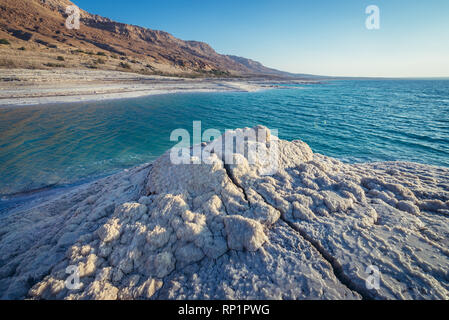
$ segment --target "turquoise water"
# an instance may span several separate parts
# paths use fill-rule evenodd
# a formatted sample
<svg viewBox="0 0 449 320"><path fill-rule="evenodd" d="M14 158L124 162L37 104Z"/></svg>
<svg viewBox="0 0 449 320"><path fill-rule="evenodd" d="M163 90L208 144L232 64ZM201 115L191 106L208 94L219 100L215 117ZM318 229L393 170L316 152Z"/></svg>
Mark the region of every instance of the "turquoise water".
<svg viewBox="0 0 449 320"><path fill-rule="evenodd" d="M0 109L0 195L9 195L50 186L61 186L91 179L113 173L125 168L153 160L174 144L170 139L170 133L179 127L192 131L192 121L202 121L203 130L214 128L221 130L262 124L278 130L282 139L301 139L308 143L314 151L350 162L404 160L449 167L449 80L387 80L367 81L335 81L321 84L297 86L251 93L209 93L164 95L133 99L91 103L51 105Z"/></svg>

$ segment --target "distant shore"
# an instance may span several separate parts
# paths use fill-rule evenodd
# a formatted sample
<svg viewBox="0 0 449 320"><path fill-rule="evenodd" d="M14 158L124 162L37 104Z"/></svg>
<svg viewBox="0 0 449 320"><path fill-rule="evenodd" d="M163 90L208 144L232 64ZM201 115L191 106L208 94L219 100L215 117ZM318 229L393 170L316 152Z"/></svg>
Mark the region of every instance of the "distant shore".
<svg viewBox="0 0 449 320"><path fill-rule="evenodd" d="M252 92L275 87L272 80L261 80L231 79L199 78L195 79L187 78L156 76L151 76L115 71L80 70L72 69L39 70L17 69L2 70L0 77L0 107L11 106L20 106L46 104L110 100L115 99L134 98L159 94L197 92ZM314 81L291 80L292 84L305 83L313 83Z"/></svg>

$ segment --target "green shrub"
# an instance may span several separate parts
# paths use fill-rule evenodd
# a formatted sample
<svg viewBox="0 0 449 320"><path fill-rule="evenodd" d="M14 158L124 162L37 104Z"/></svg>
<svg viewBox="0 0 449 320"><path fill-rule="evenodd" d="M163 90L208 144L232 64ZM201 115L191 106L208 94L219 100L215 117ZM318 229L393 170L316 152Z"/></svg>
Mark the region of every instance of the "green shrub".
<svg viewBox="0 0 449 320"><path fill-rule="evenodd" d="M48 63L44 63L43 65L48 67L55 68L64 68L65 66L64 64Z"/></svg>
<svg viewBox="0 0 449 320"><path fill-rule="evenodd" d="M21 47L19 48L18 49L18 50L23 51L27 50L26 49L25 47Z"/></svg>
<svg viewBox="0 0 449 320"><path fill-rule="evenodd" d="M0 44L9 45L10 45L10 42L6 39L0 39Z"/></svg>
<svg viewBox="0 0 449 320"><path fill-rule="evenodd" d="M128 63L120 62L119 67L126 69L131 69L131 67Z"/></svg>
<svg viewBox="0 0 449 320"><path fill-rule="evenodd" d="M98 52L97 55L100 56L105 56L107 55L103 52Z"/></svg>
<svg viewBox="0 0 449 320"><path fill-rule="evenodd" d="M59 61L65 61L64 57L62 56L58 56L57 59Z"/></svg>

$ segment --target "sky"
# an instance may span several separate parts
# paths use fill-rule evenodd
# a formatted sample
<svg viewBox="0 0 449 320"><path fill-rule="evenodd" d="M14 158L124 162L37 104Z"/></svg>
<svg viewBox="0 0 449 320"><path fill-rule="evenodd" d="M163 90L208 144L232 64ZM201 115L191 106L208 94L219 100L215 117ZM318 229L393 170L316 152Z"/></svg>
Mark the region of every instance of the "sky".
<svg viewBox="0 0 449 320"><path fill-rule="evenodd" d="M209 44L219 53L237 55L256 60L270 67L290 72L334 76L405 77L449 77L449 0L270 0L81 0L72 1L86 11L104 16L120 22L166 31L181 39L203 41ZM368 30L365 23L369 15L365 11L370 4L379 7L380 28Z"/></svg>

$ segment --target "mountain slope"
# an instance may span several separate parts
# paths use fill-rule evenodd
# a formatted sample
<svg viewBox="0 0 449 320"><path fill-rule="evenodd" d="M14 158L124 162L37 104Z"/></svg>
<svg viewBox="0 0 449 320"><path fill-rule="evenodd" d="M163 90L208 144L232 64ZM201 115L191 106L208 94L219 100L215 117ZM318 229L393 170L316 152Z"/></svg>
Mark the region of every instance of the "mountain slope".
<svg viewBox="0 0 449 320"><path fill-rule="evenodd" d="M273 76L291 78L311 78L315 79L320 78L329 78L327 77L320 76L308 74L296 74L278 70L277 69L269 68L265 66L259 62L246 58L232 55L228 55L229 58L240 64L244 66L253 73L256 74L270 75Z"/></svg>
<svg viewBox="0 0 449 320"><path fill-rule="evenodd" d="M74 3L67 0L0 0L0 38L6 39L11 45L0 45L0 64L4 67L82 67L100 69L126 69L146 73L214 75L218 76L241 75L257 75L266 74L279 76L276 71L265 67L258 63L250 64L230 56L219 54L207 44L202 42L181 40L166 32L121 23L81 10L81 26L79 30L70 30L65 27L66 7ZM13 50L21 49L21 59L13 59L18 54L11 54Z"/></svg>

